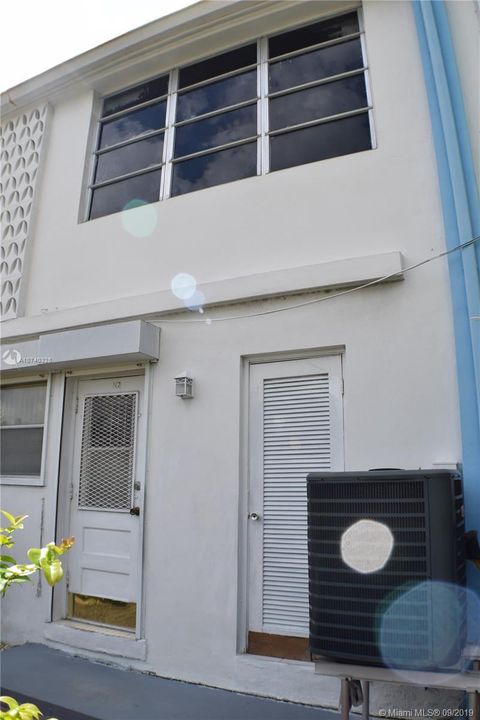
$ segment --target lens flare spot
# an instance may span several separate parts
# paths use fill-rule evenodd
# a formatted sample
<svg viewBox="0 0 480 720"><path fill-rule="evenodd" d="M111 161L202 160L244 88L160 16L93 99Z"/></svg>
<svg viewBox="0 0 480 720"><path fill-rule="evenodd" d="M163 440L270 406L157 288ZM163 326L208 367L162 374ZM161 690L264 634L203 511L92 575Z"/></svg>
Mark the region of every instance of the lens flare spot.
<svg viewBox="0 0 480 720"><path fill-rule="evenodd" d="M121 214L121 220L124 230L134 237L147 237L151 235L157 226L157 210L154 205L138 199L133 199L125 205Z"/></svg>
<svg viewBox="0 0 480 720"><path fill-rule="evenodd" d="M364 519L352 524L343 534L341 540L341 556L346 565L360 573L365 574L375 572L384 567L390 557L394 544L394 538L388 526L377 521Z"/></svg>
<svg viewBox="0 0 480 720"><path fill-rule="evenodd" d="M173 294L178 298L185 301L189 300L195 295L197 284L195 279L190 273L179 273L171 280L171 289Z"/></svg>
<svg viewBox="0 0 480 720"><path fill-rule="evenodd" d="M411 584L385 604L379 627L379 645L384 663L407 680L409 676L408 670L417 670L444 669L456 674L462 671L461 655L466 639L465 634L468 628L468 643L475 644L479 641L480 629L480 600L474 592L462 586L438 581L423 581L415 585Z"/></svg>
<svg viewBox="0 0 480 720"><path fill-rule="evenodd" d="M205 296L203 292L199 290L195 290L192 296L191 296L183 302L187 308L194 311L203 312L203 306L205 303Z"/></svg>

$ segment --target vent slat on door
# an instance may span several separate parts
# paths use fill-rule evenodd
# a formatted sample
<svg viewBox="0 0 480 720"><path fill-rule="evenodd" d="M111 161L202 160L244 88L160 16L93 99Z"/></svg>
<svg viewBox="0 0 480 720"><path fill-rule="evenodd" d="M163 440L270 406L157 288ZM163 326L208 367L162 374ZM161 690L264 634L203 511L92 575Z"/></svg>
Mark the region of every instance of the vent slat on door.
<svg viewBox="0 0 480 720"><path fill-rule="evenodd" d="M308 635L309 621L306 476L310 471L331 468L331 447L329 381L328 372L316 375L265 379L263 385L263 559L263 625L289 628L302 635Z"/></svg>
<svg viewBox="0 0 480 720"><path fill-rule="evenodd" d="M78 507L87 509L116 510L130 510L132 503L135 439L136 407L137 393L101 395L85 397L84 405Z"/></svg>

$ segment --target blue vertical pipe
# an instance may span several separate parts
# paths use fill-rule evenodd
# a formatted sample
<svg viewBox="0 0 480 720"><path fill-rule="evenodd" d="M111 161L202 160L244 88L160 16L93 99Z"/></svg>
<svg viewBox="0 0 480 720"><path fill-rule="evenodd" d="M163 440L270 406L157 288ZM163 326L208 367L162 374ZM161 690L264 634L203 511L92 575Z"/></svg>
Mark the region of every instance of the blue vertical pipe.
<svg viewBox="0 0 480 720"><path fill-rule="evenodd" d="M443 2L434 2L432 7L438 30L443 57L445 58L445 70L450 89L452 106L454 110L459 146L465 179L466 190L474 236L480 235L480 202L476 179L467 121L464 105L462 90L458 75L454 48L450 34L447 14ZM477 270L480 265L480 244L476 245L477 253Z"/></svg>
<svg viewBox="0 0 480 720"><path fill-rule="evenodd" d="M447 249L451 248L480 234L480 208L464 105L446 11L442 0L412 0L428 98L439 180ZM448 259L455 337L465 496L467 529L480 529L480 321L471 318L480 314L480 292L479 255L475 247L471 246L460 252L451 254ZM471 567L468 578L469 585L480 593L480 574Z"/></svg>

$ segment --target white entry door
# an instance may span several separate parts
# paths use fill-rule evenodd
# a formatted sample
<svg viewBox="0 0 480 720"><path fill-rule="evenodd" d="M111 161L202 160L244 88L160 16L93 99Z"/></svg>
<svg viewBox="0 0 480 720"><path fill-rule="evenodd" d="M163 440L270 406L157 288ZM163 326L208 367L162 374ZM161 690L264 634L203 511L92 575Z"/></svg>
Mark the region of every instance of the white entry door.
<svg viewBox="0 0 480 720"><path fill-rule="evenodd" d="M261 633L286 636L308 637L309 622L306 476L310 471L343 470L342 372L340 355L252 365L250 375L249 432L249 514L248 527L249 549L249 631L253 634Z"/></svg>
<svg viewBox="0 0 480 720"><path fill-rule="evenodd" d="M141 538L143 479L139 473L138 464L144 433L139 421L142 402L143 377L124 377L107 379L79 381L74 422L74 442L70 500L70 533L77 541L68 556L68 574L69 614L72 618L128 628L134 630L136 625L141 581Z"/></svg>

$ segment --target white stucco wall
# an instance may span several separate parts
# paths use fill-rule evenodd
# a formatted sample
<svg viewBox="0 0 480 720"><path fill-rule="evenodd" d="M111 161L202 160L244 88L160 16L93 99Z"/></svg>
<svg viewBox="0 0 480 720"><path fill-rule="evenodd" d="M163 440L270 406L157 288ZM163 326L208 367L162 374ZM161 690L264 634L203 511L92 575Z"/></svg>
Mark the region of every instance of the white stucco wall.
<svg viewBox="0 0 480 720"><path fill-rule="evenodd" d="M25 297L25 314L30 316L99 301L169 289L172 277L181 270L192 273L199 283L253 273L391 250L401 250L410 261L442 247L442 234L427 107L412 12L408 2L366 2L364 10L377 142L376 149L219 186L154 204L158 219L155 231L146 238L135 238L123 228L121 213L86 222L77 223L82 197L82 185L93 99L92 91L80 90L77 96L56 103L51 125L50 147L40 194L35 240L32 249L30 278Z"/></svg>
<svg viewBox="0 0 480 720"><path fill-rule="evenodd" d="M237 653L245 611L244 564L246 520L241 500L245 492L244 457L242 453L243 391L242 358L260 354L280 359L280 355L342 347L344 354L345 469L360 470L375 467L427 467L461 460L453 336L446 261L438 260L406 274L404 280L277 315L211 324L177 325L150 317L162 327L160 360L153 368L152 412L150 417L145 535L145 634L148 646L147 662L115 659L162 675L305 702L333 705L337 698L336 682L313 676L313 665L258 658ZM55 325L56 312L76 308L75 324L93 322L93 304L169 289L174 274L189 271L199 282L220 281L243 275L399 250L408 265L443 250L443 231L428 110L410 2L368 2L364 10L377 142L376 149L205 190L155 204L157 227L148 238L134 238L123 229L120 214L78 224L93 89L79 86L78 96L55 102L25 299L26 317L5 323L5 334L17 337L36 319L37 332ZM51 452L45 488L4 488L2 502L9 510L31 514L24 545L38 544L41 498L45 498L45 541L53 535L59 455ZM50 592L44 586L40 594L17 587L7 599L7 640L44 642L45 621L50 613ZM185 404L173 395L173 377L188 366L195 377L195 400ZM300 297L241 304L212 310L210 315L241 314L305 299ZM431 703L431 698L410 700L401 692L387 696L393 707ZM62 415L59 393L49 408L53 419Z"/></svg>
<svg viewBox="0 0 480 720"><path fill-rule="evenodd" d="M245 585L237 579L245 556L245 514L239 512L239 499L245 493L240 426L243 383L241 357L264 354L280 360L279 353L345 346L345 469L367 469L374 466L429 467L436 463L455 462L460 457L453 364L453 347L440 319L448 310L448 300L440 291L444 270L442 264L432 265L398 283L297 310L261 318L191 326L163 324L160 361L153 368L152 412L150 418L145 527L145 634L148 646L147 663L125 659L124 664L155 670L158 674L307 702L334 705L337 695L336 682L313 676L312 665L256 658L237 654L238 629L243 620ZM38 600L32 591L16 589L8 602L6 639L45 641L43 621L49 616L50 598L46 587ZM53 533L56 475L53 464L45 488L5 488L3 505L34 515L26 533L33 545L38 543L40 498L44 496L51 513L46 518L45 540ZM181 367L189 367L195 379L195 399L184 403L173 395L173 378ZM231 307L232 314L278 305L278 300ZM378 702L409 706L403 690L399 695L380 695ZM60 415L60 397L50 410L53 416ZM427 706L433 699L422 694Z"/></svg>

